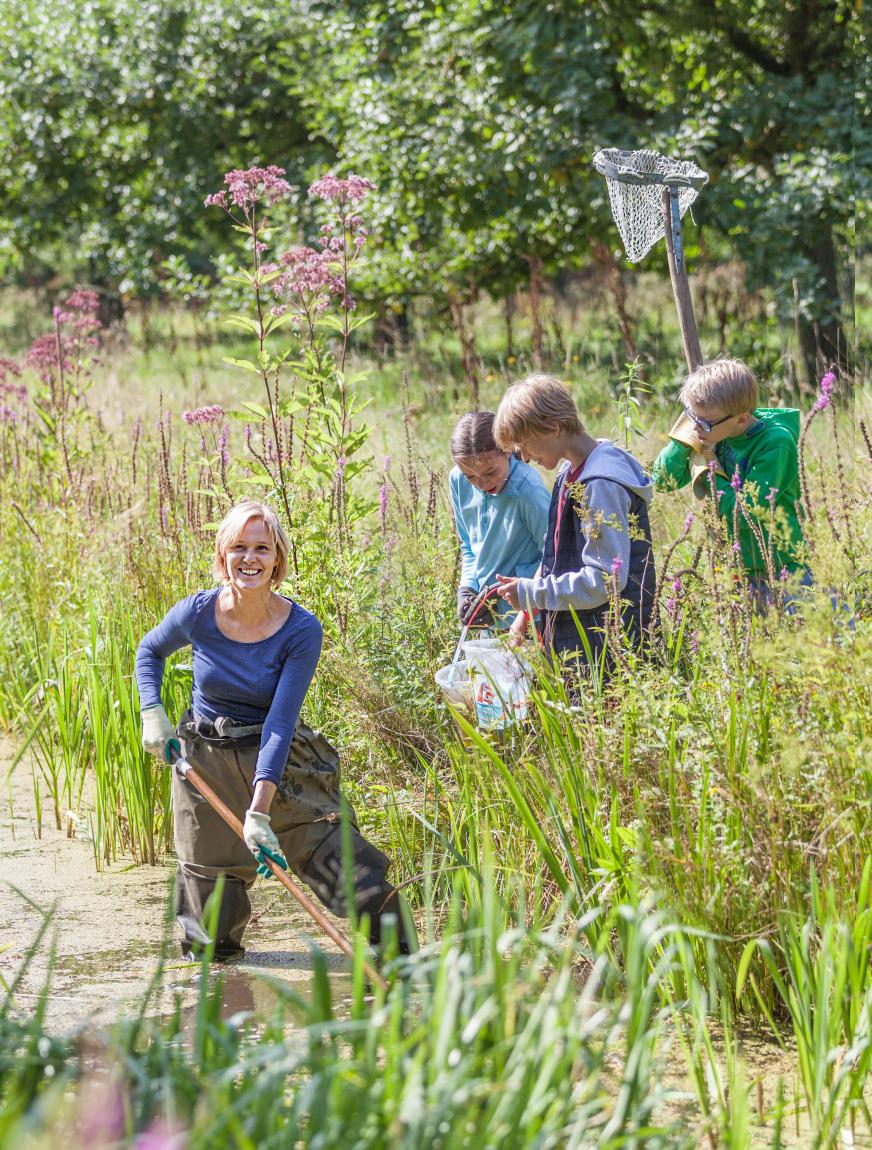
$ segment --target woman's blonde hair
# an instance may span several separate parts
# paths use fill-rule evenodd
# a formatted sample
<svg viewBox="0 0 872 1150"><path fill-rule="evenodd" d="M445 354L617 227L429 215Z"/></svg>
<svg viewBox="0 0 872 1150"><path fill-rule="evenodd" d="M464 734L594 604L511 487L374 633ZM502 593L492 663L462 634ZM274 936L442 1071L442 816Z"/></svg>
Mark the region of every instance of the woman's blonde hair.
<svg viewBox="0 0 872 1150"><path fill-rule="evenodd" d="M503 451L512 451L529 437L547 430L555 425L562 431L577 433L583 429L573 397L564 383L552 376L534 372L509 387L500 404L495 417L493 431L495 441Z"/></svg>
<svg viewBox="0 0 872 1150"><path fill-rule="evenodd" d="M679 397L681 403L685 406L695 403L705 408L720 408L725 415L733 416L754 412L758 405L758 389L755 377L750 368L740 360L723 358L704 364L697 368L687 377Z"/></svg>
<svg viewBox="0 0 872 1150"><path fill-rule="evenodd" d="M219 524L216 532L213 573L218 582L227 582L226 554L228 550L240 537L247 523L254 518L262 521L273 545L277 556L270 583L273 588L281 586L287 576L288 570L289 540L274 510L264 503L251 499L245 498L232 507Z"/></svg>

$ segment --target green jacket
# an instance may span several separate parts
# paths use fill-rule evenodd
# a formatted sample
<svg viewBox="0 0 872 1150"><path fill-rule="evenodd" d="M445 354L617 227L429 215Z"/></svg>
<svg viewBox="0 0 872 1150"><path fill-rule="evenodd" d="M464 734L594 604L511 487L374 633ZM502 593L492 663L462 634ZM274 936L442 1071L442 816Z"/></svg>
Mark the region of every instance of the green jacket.
<svg viewBox="0 0 872 1150"><path fill-rule="evenodd" d="M756 420L742 436L726 439L716 445L715 454L726 475L732 477L738 468L745 505L758 523L768 547L771 527L773 563L776 576L784 566L790 571L803 567L802 552L803 534L796 510L801 497L798 467L799 410L787 408L761 409L755 411ZM653 469L654 482L658 490L676 490L691 481L691 449L672 440L658 455ZM739 511L738 538L744 567L750 576L767 576L766 564L752 530ZM716 474L715 482L718 495L718 512L725 518L729 532L733 534L736 494L730 480ZM770 507L769 494L774 489L776 493ZM702 492L708 492L707 477Z"/></svg>

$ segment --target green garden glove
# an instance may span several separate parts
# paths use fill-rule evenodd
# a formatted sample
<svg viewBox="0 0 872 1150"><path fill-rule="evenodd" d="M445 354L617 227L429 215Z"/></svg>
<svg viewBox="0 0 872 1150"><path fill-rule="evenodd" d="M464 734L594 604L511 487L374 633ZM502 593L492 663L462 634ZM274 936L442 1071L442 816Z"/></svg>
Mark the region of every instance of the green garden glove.
<svg viewBox="0 0 872 1150"><path fill-rule="evenodd" d="M159 704L141 711L142 725L142 746L148 753L161 758L167 762L171 762L171 750L174 746L176 754L180 753L180 745L174 728L170 722L162 705Z"/></svg>

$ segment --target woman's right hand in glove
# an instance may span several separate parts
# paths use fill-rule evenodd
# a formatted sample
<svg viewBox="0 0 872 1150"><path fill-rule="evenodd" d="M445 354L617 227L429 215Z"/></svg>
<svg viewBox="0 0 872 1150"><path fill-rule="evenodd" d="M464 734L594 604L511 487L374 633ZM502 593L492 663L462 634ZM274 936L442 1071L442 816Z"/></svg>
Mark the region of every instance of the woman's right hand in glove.
<svg viewBox="0 0 872 1150"><path fill-rule="evenodd" d="M281 849L277 838L271 827L269 814L249 809L246 813L243 828L243 833L246 845L258 861L262 861L260 853L263 848L269 855L281 855Z"/></svg>
<svg viewBox="0 0 872 1150"><path fill-rule="evenodd" d="M464 627L468 625L474 611L476 602L480 593L469 587L460 587L457 594L457 600L458 618ZM483 605L474 613L473 626L485 628L493 626L494 621L492 613L487 606Z"/></svg>
<svg viewBox="0 0 872 1150"><path fill-rule="evenodd" d="M170 722L162 705L158 704L152 707L143 709L141 713L142 725L142 746L148 753L161 758L167 762L171 761L170 752L171 744L175 744L178 750L178 741L175 729Z"/></svg>

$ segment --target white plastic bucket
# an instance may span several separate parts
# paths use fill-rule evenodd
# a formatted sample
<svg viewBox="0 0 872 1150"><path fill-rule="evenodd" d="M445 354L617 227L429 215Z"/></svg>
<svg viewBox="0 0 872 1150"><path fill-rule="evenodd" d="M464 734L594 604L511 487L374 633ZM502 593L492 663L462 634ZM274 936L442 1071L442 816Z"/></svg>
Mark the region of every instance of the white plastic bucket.
<svg viewBox="0 0 872 1150"><path fill-rule="evenodd" d="M463 644L473 696L478 726L484 730L500 730L511 723L523 720L526 716L529 704L529 685L524 666L503 641L492 638L471 641Z"/></svg>
<svg viewBox="0 0 872 1150"><path fill-rule="evenodd" d="M450 664L439 669L435 674L435 682L440 689L446 702L458 709L466 711L471 715L475 712L471 683L468 676L467 662L461 658L455 665Z"/></svg>

